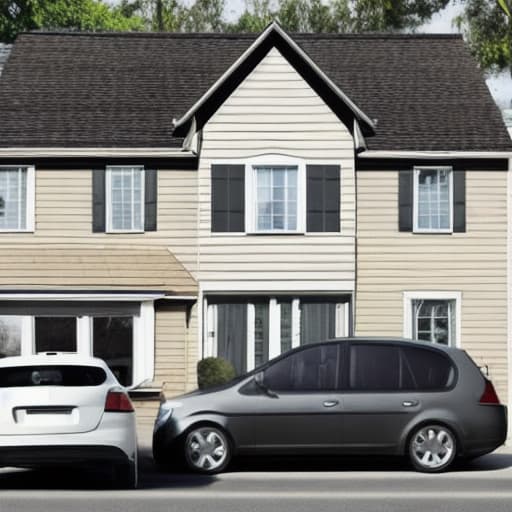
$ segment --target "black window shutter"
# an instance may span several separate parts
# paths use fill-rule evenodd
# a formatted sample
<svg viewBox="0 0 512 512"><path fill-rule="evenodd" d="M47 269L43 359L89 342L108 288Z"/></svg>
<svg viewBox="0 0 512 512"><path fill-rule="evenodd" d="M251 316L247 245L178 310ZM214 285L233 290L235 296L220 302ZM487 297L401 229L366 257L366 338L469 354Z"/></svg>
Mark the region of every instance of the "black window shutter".
<svg viewBox="0 0 512 512"><path fill-rule="evenodd" d="M144 231L157 231L157 195L158 189L157 185L158 179L157 170L145 169L145 200L144 223Z"/></svg>
<svg viewBox="0 0 512 512"><path fill-rule="evenodd" d="M399 171L399 231L404 232L411 232L413 229L413 201L414 171L410 170Z"/></svg>
<svg viewBox="0 0 512 512"><path fill-rule="evenodd" d="M466 215L465 198L466 194L465 177L465 171L453 171L453 232L466 232Z"/></svg>
<svg viewBox="0 0 512 512"><path fill-rule="evenodd" d="M93 211L93 224L92 228L93 232L105 232L106 220L105 188L106 190L105 181L105 169L92 169L92 189Z"/></svg>
<svg viewBox="0 0 512 512"><path fill-rule="evenodd" d="M340 232L340 166L334 165L307 165L306 170L307 191L306 195L307 207L307 224L306 228L308 232Z"/></svg>
<svg viewBox="0 0 512 512"><path fill-rule="evenodd" d="M211 208L212 224L212 232L245 232L245 165L212 165L211 172L212 198Z"/></svg>

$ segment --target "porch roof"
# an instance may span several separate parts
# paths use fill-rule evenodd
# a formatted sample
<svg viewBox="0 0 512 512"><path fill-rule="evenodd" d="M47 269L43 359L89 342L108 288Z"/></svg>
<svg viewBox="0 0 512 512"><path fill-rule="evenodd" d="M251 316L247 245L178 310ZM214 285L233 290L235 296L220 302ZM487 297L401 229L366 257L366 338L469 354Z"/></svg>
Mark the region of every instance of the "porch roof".
<svg viewBox="0 0 512 512"><path fill-rule="evenodd" d="M1 245L0 250L0 293L11 291L54 291L58 292L81 291L122 292L162 292L168 295L188 296L197 294L197 283L191 275L176 258L167 247L149 247L97 245L59 245L43 246L35 245Z"/></svg>

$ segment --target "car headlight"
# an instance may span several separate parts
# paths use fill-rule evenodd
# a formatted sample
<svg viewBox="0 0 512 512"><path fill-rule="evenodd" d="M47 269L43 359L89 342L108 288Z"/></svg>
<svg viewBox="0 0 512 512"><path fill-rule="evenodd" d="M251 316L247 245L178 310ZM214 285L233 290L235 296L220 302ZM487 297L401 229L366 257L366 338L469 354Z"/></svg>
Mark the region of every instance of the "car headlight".
<svg viewBox="0 0 512 512"><path fill-rule="evenodd" d="M167 402L163 402L160 407L155 423L154 430L158 430L162 425L164 425L171 416L175 407L181 407L181 403L173 402L169 401Z"/></svg>

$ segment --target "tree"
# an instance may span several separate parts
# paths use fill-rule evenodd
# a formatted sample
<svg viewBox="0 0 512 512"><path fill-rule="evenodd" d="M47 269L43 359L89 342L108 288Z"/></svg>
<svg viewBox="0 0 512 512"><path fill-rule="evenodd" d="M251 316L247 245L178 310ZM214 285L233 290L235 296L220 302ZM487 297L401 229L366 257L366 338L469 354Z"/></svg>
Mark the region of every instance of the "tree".
<svg viewBox="0 0 512 512"><path fill-rule="evenodd" d="M231 26L231 30L250 31L259 31L267 25L269 20L277 19L286 30L305 32L341 32L394 31L413 30L429 19L433 14L446 6L450 0L333 0L327 3L320 0L284 0L276 4L266 0L247 0L245 11L237 22Z"/></svg>
<svg viewBox="0 0 512 512"><path fill-rule="evenodd" d="M465 5L463 13L456 20L457 26L463 31L473 53L484 70L491 73L497 73L508 68L512 75L512 19L510 15L512 4L510 0L464 0Z"/></svg>
<svg viewBox="0 0 512 512"><path fill-rule="evenodd" d="M128 17L122 7L111 7L99 0L0 0L0 41L11 43L19 32L40 29L63 29L89 31L103 30L107 31L122 30L140 30L144 28L144 21L132 13Z"/></svg>

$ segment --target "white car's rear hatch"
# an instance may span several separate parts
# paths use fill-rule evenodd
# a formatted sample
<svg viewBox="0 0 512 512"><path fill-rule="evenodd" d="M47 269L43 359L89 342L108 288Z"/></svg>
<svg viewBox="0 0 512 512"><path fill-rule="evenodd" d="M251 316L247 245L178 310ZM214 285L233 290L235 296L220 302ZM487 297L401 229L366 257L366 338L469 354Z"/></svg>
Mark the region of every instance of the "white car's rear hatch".
<svg viewBox="0 0 512 512"><path fill-rule="evenodd" d="M102 368L93 366L36 364L32 365L0 368L0 435L24 435L80 433L94 430L99 423L104 412L106 395L109 388L106 372Z"/></svg>

